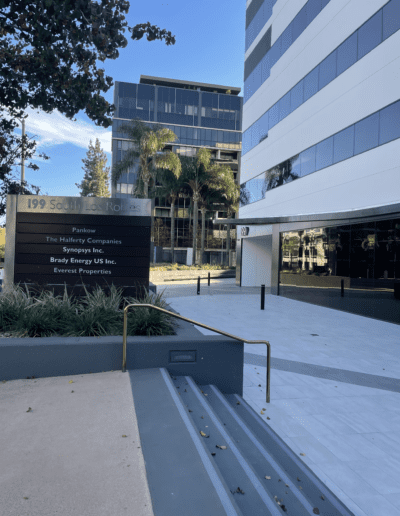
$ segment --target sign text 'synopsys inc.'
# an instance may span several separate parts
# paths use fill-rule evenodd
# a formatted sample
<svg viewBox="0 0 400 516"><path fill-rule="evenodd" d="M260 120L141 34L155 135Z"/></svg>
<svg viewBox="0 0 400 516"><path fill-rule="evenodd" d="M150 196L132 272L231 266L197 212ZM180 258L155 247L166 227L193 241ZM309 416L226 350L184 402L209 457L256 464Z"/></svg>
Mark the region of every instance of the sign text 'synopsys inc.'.
<svg viewBox="0 0 400 516"><path fill-rule="evenodd" d="M46 196L24 195L17 198L17 212L46 213L79 214L77 215L92 214L111 215L140 216L151 216L151 199L138 199L128 198L124 199L114 198L76 197Z"/></svg>

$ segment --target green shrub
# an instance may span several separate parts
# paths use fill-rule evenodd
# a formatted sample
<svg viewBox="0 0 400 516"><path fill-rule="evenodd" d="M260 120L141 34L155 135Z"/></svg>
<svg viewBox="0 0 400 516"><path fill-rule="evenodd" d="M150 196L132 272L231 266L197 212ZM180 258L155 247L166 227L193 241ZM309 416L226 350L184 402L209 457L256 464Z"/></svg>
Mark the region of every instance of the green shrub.
<svg viewBox="0 0 400 516"><path fill-rule="evenodd" d="M10 333L15 337L45 337L54 335L63 336L92 336L123 335L123 309L119 308L131 304L150 304L165 309L166 301L162 298L163 292L158 294L148 293L142 285L138 286L139 300L131 297L121 299L122 286L118 290L112 283L109 297L99 285L90 294L85 287L86 295L78 300L69 298L65 287L63 296L54 296L54 292L43 290L38 297L32 297L26 285L26 294L18 284L4 290L0 295L0 331ZM127 316L127 335L175 335L176 321L169 314L147 308L129 308Z"/></svg>

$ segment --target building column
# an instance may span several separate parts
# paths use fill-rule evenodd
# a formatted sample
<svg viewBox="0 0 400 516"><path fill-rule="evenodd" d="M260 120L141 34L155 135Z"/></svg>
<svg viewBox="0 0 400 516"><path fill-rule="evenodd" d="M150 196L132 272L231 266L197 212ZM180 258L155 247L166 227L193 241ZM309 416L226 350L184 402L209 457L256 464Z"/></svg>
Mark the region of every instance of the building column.
<svg viewBox="0 0 400 516"><path fill-rule="evenodd" d="M279 277L280 255L280 224L272 224L272 249L271 272L271 294L275 295L279 295Z"/></svg>

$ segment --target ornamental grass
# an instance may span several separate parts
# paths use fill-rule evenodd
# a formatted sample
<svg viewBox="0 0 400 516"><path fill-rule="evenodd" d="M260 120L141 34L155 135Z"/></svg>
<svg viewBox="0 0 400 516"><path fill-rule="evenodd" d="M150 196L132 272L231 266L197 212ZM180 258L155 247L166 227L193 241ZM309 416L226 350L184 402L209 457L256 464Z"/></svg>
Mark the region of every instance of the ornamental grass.
<svg viewBox="0 0 400 516"><path fill-rule="evenodd" d="M4 289L0 296L0 331L11 337L47 337L54 336L77 337L123 336L123 308L129 304L150 304L161 308L168 309L167 303L163 298L163 293L156 294L149 292L141 285L137 286L138 298L122 296L123 287L116 288L112 283L109 296L99 285L89 293L85 287L86 296L78 297L69 297L66 286L63 295L55 296L53 291L42 290L38 296L33 295L25 284L25 290L18 284ZM145 307L141 308L132 307L127 310L127 336L149 336L176 335L175 328L177 324L176 319L162 312Z"/></svg>

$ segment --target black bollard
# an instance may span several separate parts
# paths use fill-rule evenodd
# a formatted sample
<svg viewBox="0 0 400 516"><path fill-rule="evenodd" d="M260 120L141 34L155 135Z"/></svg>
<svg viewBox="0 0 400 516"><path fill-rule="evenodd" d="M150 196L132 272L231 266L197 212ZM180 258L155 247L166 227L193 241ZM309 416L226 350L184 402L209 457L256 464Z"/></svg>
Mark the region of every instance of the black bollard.
<svg viewBox="0 0 400 516"><path fill-rule="evenodd" d="M344 279L341 279L341 297L344 297Z"/></svg>
<svg viewBox="0 0 400 516"><path fill-rule="evenodd" d="M261 285L261 310L264 310L265 296L265 285Z"/></svg>
<svg viewBox="0 0 400 516"><path fill-rule="evenodd" d="M210 272L208 272L208 286L210 286Z"/></svg>
<svg viewBox="0 0 400 516"><path fill-rule="evenodd" d="M198 277L197 288L197 295L200 295L200 276Z"/></svg>

